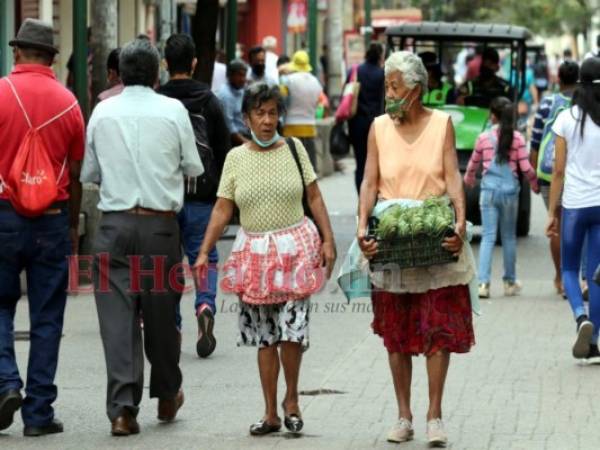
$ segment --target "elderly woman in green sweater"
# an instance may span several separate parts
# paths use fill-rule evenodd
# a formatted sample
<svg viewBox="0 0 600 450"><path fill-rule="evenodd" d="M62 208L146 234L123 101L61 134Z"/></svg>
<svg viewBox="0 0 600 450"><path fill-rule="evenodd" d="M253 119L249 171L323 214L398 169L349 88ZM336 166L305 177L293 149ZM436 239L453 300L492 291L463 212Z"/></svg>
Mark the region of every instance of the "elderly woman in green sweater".
<svg viewBox="0 0 600 450"><path fill-rule="evenodd" d="M240 307L239 324L239 345L258 346L258 366L265 402L265 415L249 428L252 435L263 435L281 430L282 423L277 411L277 379L282 365L287 387L283 402L284 424L290 432L299 433L303 426L298 396L298 383L302 354L309 346L309 324L310 296L322 288L326 278L330 277L336 258L335 243L327 211L316 181L316 176L306 151L299 139L282 139L277 132L277 125L284 108L278 88L261 83L252 85L244 94L243 111L253 140L230 151L226 159L213 213L195 265L201 277L208 267L208 254L231 219L235 206L239 207L241 226L233 246L231 255L223 268L224 276L221 285L222 291L238 294ZM306 201L314 219L307 218L303 207L303 197Z"/></svg>

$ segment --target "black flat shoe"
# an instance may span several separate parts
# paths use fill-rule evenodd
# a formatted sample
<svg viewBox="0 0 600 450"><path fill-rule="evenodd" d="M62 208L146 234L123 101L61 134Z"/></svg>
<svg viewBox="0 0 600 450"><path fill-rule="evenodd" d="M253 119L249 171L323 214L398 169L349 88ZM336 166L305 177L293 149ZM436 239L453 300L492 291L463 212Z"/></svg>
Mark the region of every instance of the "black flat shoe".
<svg viewBox="0 0 600 450"><path fill-rule="evenodd" d="M23 431L24 436L30 437L34 437L46 435L50 434L63 433L63 425L59 420L54 419L50 424L40 427L34 427L26 426Z"/></svg>
<svg viewBox="0 0 600 450"><path fill-rule="evenodd" d="M264 420L260 420L260 421L250 426L250 434L254 436L260 436L280 431L281 427L281 424L274 425L269 423Z"/></svg>
<svg viewBox="0 0 600 450"><path fill-rule="evenodd" d="M16 390L10 390L3 394L0 398L0 430L3 430L9 427L13 422L13 416L16 411L21 407L23 400L21 394Z"/></svg>
<svg viewBox="0 0 600 450"><path fill-rule="evenodd" d="M284 412L284 425L290 432L294 433L298 433L302 430L304 423L302 419L299 415L295 414L287 414L285 407L285 403L282 403L282 407Z"/></svg>
<svg viewBox="0 0 600 450"><path fill-rule="evenodd" d="M292 414L288 416L287 415L285 416L284 421L285 426L290 432L294 433L298 433L303 429L303 425L304 425L303 421L299 416L295 414Z"/></svg>

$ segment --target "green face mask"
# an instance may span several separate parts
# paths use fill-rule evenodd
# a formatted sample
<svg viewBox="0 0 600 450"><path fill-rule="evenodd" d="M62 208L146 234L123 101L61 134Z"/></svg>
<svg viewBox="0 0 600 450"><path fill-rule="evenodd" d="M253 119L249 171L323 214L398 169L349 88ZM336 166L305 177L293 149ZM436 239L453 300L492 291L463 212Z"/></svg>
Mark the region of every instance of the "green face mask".
<svg viewBox="0 0 600 450"><path fill-rule="evenodd" d="M410 106L407 102L406 98L407 96L403 98L398 99L387 97L385 100L385 112L393 119L400 119L404 118Z"/></svg>

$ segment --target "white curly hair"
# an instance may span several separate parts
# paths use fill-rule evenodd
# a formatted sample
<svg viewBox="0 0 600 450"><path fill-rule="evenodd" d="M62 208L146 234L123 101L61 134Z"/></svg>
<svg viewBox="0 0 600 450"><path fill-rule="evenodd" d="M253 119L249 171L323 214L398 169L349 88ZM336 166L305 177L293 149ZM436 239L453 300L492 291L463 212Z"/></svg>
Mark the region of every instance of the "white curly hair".
<svg viewBox="0 0 600 450"><path fill-rule="evenodd" d="M411 89L420 84L423 93L426 93L428 89L428 73L420 57L411 52L405 51L398 51L393 53L386 59L384 68L386 76L395 72L400 72L403 80L407 87Z"/></svg>

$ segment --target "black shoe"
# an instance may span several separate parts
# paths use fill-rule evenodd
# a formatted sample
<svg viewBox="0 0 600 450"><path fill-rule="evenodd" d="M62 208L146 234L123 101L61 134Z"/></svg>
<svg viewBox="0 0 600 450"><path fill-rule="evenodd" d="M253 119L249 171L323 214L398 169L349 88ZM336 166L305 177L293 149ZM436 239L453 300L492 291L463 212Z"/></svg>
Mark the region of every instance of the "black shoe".
<svg viewBox="0 0 600 450"><path fill-rule="evenodd" d="M197 348L196 348L198 356L202 358L206 358L213 353L216 347L216 340L213 334L214 322L214 315L209 307L201 307L201 311L197 314L198 329L199 337L197 343Z"/></svg>
<svg viewBox="0 0 600 450"><path fill-rule="evenodd" d="M304 424L302 418L297 414L293 413L288 415L286 411L285 401L281 404L284 414L284 424L287 429L292 433L299 433L302 429Z"/></svg>
<svg viewBox="0 0 600 450"><path fill-rule="evenodd" d="M250 426L250 434L254 436L260 436L280 431L281 427L281 424L270 424L264 420L260 420L260 421Z"/></svg>
<svg viewBox="0 0 600 450"><path fill-rule="evenodd" d="M295 414L290 414L292 415L285 415L284 420L285 427L291 432L294 433L298 433L303 429L303 425L304 425L303 421L299 416Z"/></svg>
<svg viewBox="0 0 600 450"><path fill-rule="evenodd" d="M587 315L582 315L577 318L577 335L575 343L573 345L572 351L573 357L578 359L582 359L586 358L588 354L594 328L593 324L589 320Z"/></svg>
<svg viewBox="0 0 600 450"><path fill-rule="evenodd" d="M591 344L589 347L589 351L587 356L586 357L588 363L593 364L600 364L600 351L597 344Z"/></svg>
<svg viewBox="0 0 600 450"><path fill-rule="evenodd" d="M13 416L16 411L21 407L23 400L22 396L18 390L11 389L5 393L0 397L0 430L3 430L9 427L13 422Z"/></svg>
<svg viewBox="0 0 600 450"><path fill-rule="evenodd" d="M23 432L24 436L30 437L34 437L46 435L50 434L63 433L63 425L58 419L54 419L51 423L47 425L39 427L27 426L25 427Z"/></svg>

